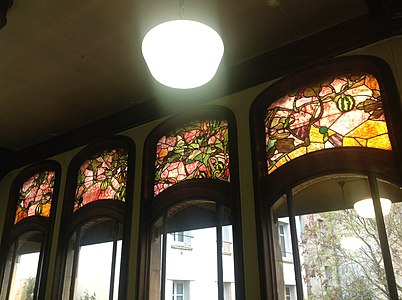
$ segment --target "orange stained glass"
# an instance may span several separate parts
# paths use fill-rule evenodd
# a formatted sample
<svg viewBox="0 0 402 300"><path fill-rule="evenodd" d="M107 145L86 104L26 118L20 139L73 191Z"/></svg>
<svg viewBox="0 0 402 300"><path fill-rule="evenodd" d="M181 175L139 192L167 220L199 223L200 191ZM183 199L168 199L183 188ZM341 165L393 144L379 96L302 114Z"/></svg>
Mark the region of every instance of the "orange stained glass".
<svg viewBox="0 0 402 300"><path fill-rule="evenodd" d="M82 164L78 172L76 194L74 204L74 211L91 202L99 200L114 200L125 201L126 197L126 190L128 166L128 153L127 149L121 148L116 149L107 150L90 158Z"/></svg>
<svg viewBox="0 0 402 300"><path fill-rule="evenodd" d="M383 110L380 88L378 82L372 74L349 74L335 77L313 84L305 86L280 98L268 107L265 119L266 151L268 173L272 173L277 168L291 160L311 152L337 147L368 147L386 150L391 150L391 145L388 134L388 130Z"/></svg>
<svg viewBox="0 0 402 300"><path fill-rule="evenodd" d="M23 183L19 191L19 195L14 223L15 224L27 217L34 216L38 216L49 217L50 213L51 204L53 196L53 192L55 176L55 171L44 171L39 173L38 173L31 177Z"/></svg>
<svg viewBox="0 0 402 300"><path fill-rule="evenodd" d="M206 178L219 179L225 181L229 181L229 146L228 123L226 120L207 120L191 122L173 131L166 136L161 137L157 144L155 167L154 196L159 194L166 189L179 182L195 178Z"/></svg>

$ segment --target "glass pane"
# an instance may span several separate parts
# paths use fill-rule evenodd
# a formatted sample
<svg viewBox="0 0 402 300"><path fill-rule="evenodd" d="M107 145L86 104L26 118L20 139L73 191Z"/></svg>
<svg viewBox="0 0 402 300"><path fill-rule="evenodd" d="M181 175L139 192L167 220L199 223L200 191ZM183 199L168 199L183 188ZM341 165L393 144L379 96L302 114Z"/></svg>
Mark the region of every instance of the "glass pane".
<svg viewBox="0 0 402 300"><path fill-rule="evenodd" d="M152 231L151 242L150 265L150 272L149 295L149 300L160 300L161 291L161 283L162 261L162 253L163 237L162 230L163 232L162 226L163 222L161 217L153 226Z"/></svg>
<svg viewBox="0 0 402 300"><path fill-rule="evenodd" d="M160 139L157 144L156 159L155 164L156 168L154 188L154 194L155 196L174 184L184 180L195 178L211 178L229 181L229 147L228 122L225 120L209 120L207 121L197 121L186 124L182 127L175 130Z"/></svg>
<svg viewBox="0 0 402 300"><path fill-rule="evenodd" d="M380 197L384 199L388 199L392 201L392 205L390 210L388 213L384 212L384 220L387 234L388 242L391 254L392 261L394 273L397 285L397 288L399 299L402 299L402 191L401 187L395 185L385 181L378 180L379 191L380 193Z"/></svg>
<svg viewBox="0 0 402 300"><path fill-rule="evenodd" d="M267 110L265 122L267 165L269 174L290 160L311 152L337 147L367 147L391 150L391 145L388 135L388 131L383 112L381 96L379 84L374 76L369 74L345 74L326 79L319 82L314 82L308 85L289 87L292 91L271 104Z"/></svg>
<svg viewBox="0 0 402 300"><path fill-rule="evenodd" d="M360 215L353 205L359 200L371 198L369 184L367 178L355 176L325 176L296 187L293 191L295 214L303 226L297 230L300 258L302 266L303 282L306 299L389 299L386 279L376 222L375 218Z"/></svg>
<svg viewBox="0 0 402 300"><path fill-rule="evenodd" d="M39 232L29 232L20 237L15 244L16 249L12 246L8 254L7 262L11 262L6 265L12 270L6 270L5 274L10 276L4 280L5 286L10 284L10 289L8 297L5 297L6 291L4 288L2 291L2 299L34 299L35 286L42 243L43 235Z"/></svg>
<svg viewBox="0 0 402 300"><path fill-rule="evenodd" d="M168 211L167 229L168 231L167 237L166 260L166 287L165 294L166 299L171 298L172 293L169 289L174 281L179 281L183 283L183 299L217 299L218 291L217 280L217 246L216 223L216 208L214 203L206 201L195 201L180 204ZM191 247L182 248L176 246L173 236L169 233L183 231L191 234Z"/></svg>
<svg viewBox="0 0 402 300"><path fill-rule="evenodd" d="M234 261L233 238L232 223L231 210L225 207L221 207L221 213L222 235L222 262L223 278L223 282L224 300L232 300L236 299L235 294L235 278Z"/></svg>
<svg viewBox="0 0 402 300"><path fill-rule="evenodd" d="M74 211L87 204L94 201L107 199L125 201L127 173L128 169L128 154L127 149L121 149L120 148L106 151L96 155L82 164L78 172L76 194L74 204Z"/></svg>
<svg viewBox="0 0 402 300"><path fill-rule="evenodd" d="M274 246L275 264L277 276L277 287L278 299L285 299L296 300L295 295L291 298L285 298L286 292L291 287L296 287L295 271L293 261L293 252L291 238L290 223L286 196L284 195L275 203L271 210L272 215L271 218L273 223L272 230L273 230L272 234L276 242Z"/></svg>
<svg viewBox="0 0 402 300"><path fill-rule="evenodd" d="M49 217L50 213L51 203L53 195L53 191L55 176L55 172L51 171L44 171L36 174L24 182L22 186L19 191L19 197L17 207L16 209L15 224L25 218L31 216L40 216Z"/></svg>
<svg viewBox="0 0 402 300"><path fill-rule="evenodd" d="M121 256L121 248L123 229L122 225L116 226L116 222L110 219L104 219L102 220L95 220L88 222L82 226L78 249L77 259L74 262L74 253L77 247L74 235L70 241L70 247L71 251L68 255L67 260L66 279L65 289L70 289L71 283L70 279L75 278L74 283L74 295L73 299L109 299L110 289L113 286L113 299L118 299L119 279ZM76 275L70 273L73 269L73 264L77 264ZM113 257L114 241L116 241L116 256ZM115 269L112 269L112 262L114 258L116 262ZM113 282L111 275L113 271L115 276Z"/></svg>

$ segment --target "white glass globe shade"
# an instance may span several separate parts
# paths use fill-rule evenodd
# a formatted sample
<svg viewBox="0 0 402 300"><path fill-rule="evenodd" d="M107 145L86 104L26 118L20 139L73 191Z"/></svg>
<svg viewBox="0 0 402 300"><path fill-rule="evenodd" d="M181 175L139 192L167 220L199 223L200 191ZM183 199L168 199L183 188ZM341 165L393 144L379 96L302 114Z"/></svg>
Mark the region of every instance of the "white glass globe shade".
<svg viewBox="0 0 402 300"><path fill-rule="evenodd" d="M197 87L206 83L212 79L216 73L224 52L224 45L222 40L218 33L206 25L195 21L185 20L175 20L163 23L155 27L148 32L144 38L142 44L142 51L144 58L153 77L161 83L167 86L180 89L187 89Z"/></svg>
<svg viewBox="0 0 402 300"><path fill-rule="evenodd" d="M362 200L359 201L354 204L354 208L357 214L362 217L369 218L375 218L375 213L374 208L373 201L370 197L370 199L366 199ZM389 213L391 209L392 203L389 199L383 198L380 199L380 200L382 212L384 216L388 214L390 214Z"/></svg>

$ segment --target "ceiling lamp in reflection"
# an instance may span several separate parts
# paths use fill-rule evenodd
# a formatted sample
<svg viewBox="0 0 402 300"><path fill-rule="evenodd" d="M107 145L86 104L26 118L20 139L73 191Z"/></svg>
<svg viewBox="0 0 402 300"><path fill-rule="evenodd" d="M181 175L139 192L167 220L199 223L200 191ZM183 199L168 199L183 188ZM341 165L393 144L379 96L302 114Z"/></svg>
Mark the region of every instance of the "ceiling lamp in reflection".
<svg viewBox="0 0 402 300"><path fill-rule="evenodd" d="M210 27L204 24L194 21L181 19L166 22L156 26L147 33L142 42L142 51L144 58L153 77L160 83L169 87L180 89L188 89L198 87L207 83L215 76L224 52L224 45L222 40L218 33Z"/></svg>
<svg viewBox="0 0 402 300"><path fill-rule="evenodd" d="M362 217L369 218L375 218L375 214L373 202L371 198L367 199L361 200L354 204L354 208L357 214ZM380 198L382 212L384 216L390 213L392 202L388 199L384 198Z"/></svg>
<svg viewBox="0 0 402 300"><path fill-rule="evenodd" d="M363 246L363 242L360 238L354 237L345 237L340 240L341 246L342 249L349 250L354 251L352 250L357 250Z"/></svg>

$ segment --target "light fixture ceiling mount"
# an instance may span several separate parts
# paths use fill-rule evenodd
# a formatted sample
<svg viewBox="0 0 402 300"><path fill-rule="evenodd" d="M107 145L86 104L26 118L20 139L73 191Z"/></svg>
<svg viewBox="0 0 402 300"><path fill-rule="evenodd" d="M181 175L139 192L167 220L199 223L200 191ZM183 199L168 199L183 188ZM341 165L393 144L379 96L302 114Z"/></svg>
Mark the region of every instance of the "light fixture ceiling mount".
<svg viewBox="0 0 402 300"><path fill-rule="evenodd" d="M165 85L173 88L182 89L188 89L198 87L207 83L215 76L224 52L224 45L222 39L217 32L210 27L200 22L190 20L180 19L162 23L151 29L145 36L142 43L142 52L145 60L152 75L156 80ZM180 0L180 6L181 16L183 16L183 0Z"/></svg>

